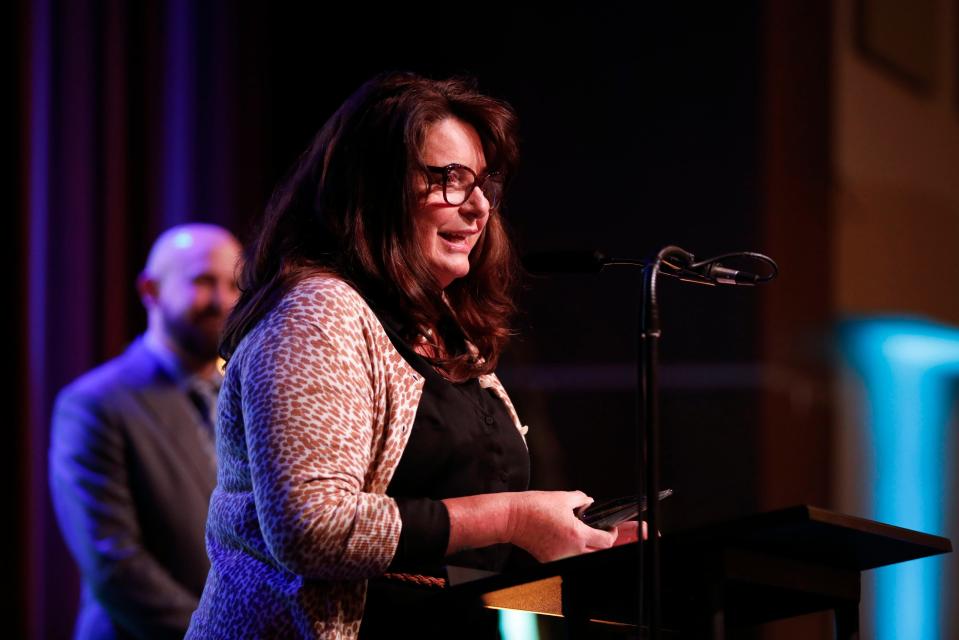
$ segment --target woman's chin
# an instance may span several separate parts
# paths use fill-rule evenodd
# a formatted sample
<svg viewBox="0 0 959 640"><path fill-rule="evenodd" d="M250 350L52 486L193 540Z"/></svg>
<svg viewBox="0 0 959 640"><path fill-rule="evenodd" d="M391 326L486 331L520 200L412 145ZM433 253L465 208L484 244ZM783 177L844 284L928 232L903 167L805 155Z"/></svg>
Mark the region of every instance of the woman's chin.
<svg viewBox="0 0 959 640"><path fill-rule="evenodd" d="M439 265L434 265L433 274L440 286L444 289L458 279L466 276L469 272L469 263L467 258L461 261L447 262L438 268Z"/></svg>

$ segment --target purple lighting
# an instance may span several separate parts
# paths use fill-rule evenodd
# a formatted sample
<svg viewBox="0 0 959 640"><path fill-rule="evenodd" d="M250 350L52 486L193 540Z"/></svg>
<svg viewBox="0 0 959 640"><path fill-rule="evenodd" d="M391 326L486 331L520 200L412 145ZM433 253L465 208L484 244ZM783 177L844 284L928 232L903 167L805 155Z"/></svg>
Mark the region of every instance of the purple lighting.
<svg viewBox="0 0 959 640"><path fill-rule="evenodd" d="M166 23L167 27L165 76L164 83L163 164L162 188L158 196L163 204L161 210L165 227L187 222L193 218L194 188L194 167L192 143L195 136L195 119L193 109L195 103L194 42L194 23L191 3L186 0L172 0L167 7Z"/></svg>

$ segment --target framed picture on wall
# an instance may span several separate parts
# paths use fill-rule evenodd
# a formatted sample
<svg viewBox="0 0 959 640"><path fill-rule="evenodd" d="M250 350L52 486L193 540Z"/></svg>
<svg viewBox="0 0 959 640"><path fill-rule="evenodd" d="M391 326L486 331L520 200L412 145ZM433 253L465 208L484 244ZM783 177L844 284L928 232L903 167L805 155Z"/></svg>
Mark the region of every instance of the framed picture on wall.
<svg viewBox="0 0 959 640"><path fill-rule="evenodd" d="M939 45L938 19L940 3L936 0L858 0L856 7L855 26L856 32L855 37L860 53L870 62L901 83L920 93L932 93L936 90L937 56Z"/></svg>

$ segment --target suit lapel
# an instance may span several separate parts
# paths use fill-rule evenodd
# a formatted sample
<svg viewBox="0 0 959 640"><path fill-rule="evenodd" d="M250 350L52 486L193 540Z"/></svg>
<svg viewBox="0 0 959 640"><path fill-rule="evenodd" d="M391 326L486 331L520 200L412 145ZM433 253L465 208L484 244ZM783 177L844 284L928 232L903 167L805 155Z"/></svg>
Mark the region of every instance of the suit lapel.
<svg viewBox="0 0 959 640"><path fill-rule="evenodd" d="M141 339L134 343L127 352L129 358L131 382L135 395L152 418L147 427L155 431L158 441L170 450L175 459L182 461L182 469L195 480L197 487L207 496L216 484L216 467L212 452L212 438L204 442L206 427L197 410L186 395L167 374L157 360L143 344Z"/></svg>

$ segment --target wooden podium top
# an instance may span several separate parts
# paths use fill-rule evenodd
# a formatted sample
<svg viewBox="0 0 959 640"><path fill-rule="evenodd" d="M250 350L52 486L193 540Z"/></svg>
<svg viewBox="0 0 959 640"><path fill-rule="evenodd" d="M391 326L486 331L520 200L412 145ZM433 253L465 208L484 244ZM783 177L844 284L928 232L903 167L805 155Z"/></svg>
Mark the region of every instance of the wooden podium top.
<svg viewBox="0 0 959 640"><path fill-rule="evenodd" d="M862 571L953 551L950 539L805 505L750 516L730 521L666 535L663 539L664 553L667 547L673 552L701 546L713 547L720 546L751 550L793 559L811 561L832 567Z"/></svg>
<svg viewBox="0 0 959 640"><path fill-rule="evenodd" d="M861 571L953 551L951 541L946 538L839 513L808 505L801 505L663 535L663 557L691 554L697 556L703 552L719 548L743 549L840 568ZM627 570L635 566L636 543L546 563L517 574L493 574L450 567L450 588L458 588L470 584L470 590L491 588L496 589L529 580L533 580L617 564Z"/></svg>
<svg viewBox="0 0 959 640"><path fill-rule="evenodd" d="M677 611L688 609L687 596L711 581L728 583L729 620L753 623L832 607L838 602L858 604L860 571L950 552L953 548L949 539L806 505L802 505L662 535L663 588L681 597ZM444 589L446 597L482 597L488 606L523 609L559 616L561 607L561 584L585 584L585 597L592 599L596 620L635 620L634 597L638 563L636 543L534 566L520 573L496 574L448 567L450 588Z"/></svg>

